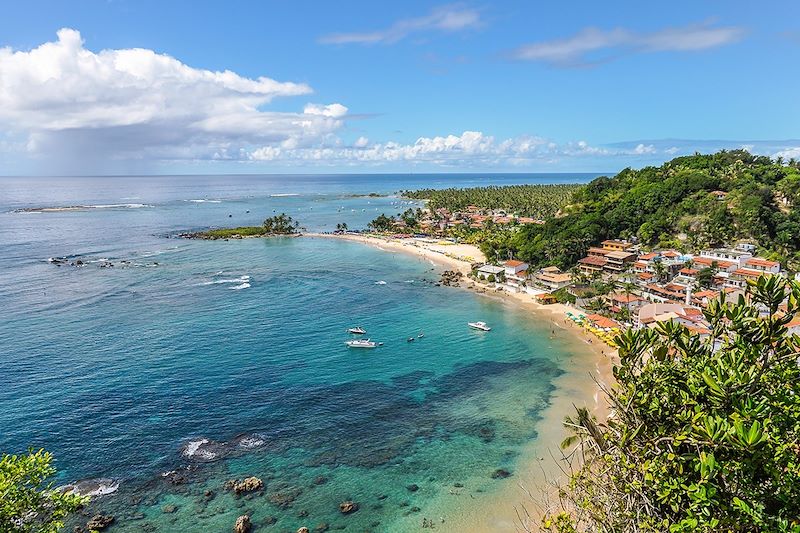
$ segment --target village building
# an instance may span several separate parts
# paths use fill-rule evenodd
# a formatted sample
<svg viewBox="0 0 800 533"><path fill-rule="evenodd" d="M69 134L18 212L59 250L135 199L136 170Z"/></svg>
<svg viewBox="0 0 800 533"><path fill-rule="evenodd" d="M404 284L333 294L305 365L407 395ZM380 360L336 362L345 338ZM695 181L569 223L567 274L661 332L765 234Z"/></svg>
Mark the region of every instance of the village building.
<svg viewBox="0 0 800 533"><path fill-rule="evenodd" d="M486 264L482 266L477 269L477 278L486 280L489 279L489 276L493 276L496 280L500 274L505 274L505 269L504 267Z"/></svg>
<svg viewBox="0 0 800 533"><path fill-rule="evenodd" d="M633 244L627 241L623 240L613 239L602 241L601 245L603 249L610 251L629 251L633 248Z"/></svg>
<svg viewBox="0 0 800 533"><path fill-rule="evenodd" d="M557 290L570 285L573 277L568 273L563 273L558 267L552 266L541 269L534 275L534 281L538 284L543 286L550 290Z"/></svg>
<svg viewBox="0 0 800 533"><path fill-rule="evenodd" d="M604 267L606 263L606 259L604 257L588 256L578 260L578 268L581 273L589 277L593 277L601 275Z"/></svg>
<svg viewBox="0 0 800 533"><path fill-rule="evenodd" d="M636 258L636 254L624 251L613 251L606 254L605 259L606 261L604 267L607 272L614 273L620 273L626 270L628 265L634 262Z"/></svg>

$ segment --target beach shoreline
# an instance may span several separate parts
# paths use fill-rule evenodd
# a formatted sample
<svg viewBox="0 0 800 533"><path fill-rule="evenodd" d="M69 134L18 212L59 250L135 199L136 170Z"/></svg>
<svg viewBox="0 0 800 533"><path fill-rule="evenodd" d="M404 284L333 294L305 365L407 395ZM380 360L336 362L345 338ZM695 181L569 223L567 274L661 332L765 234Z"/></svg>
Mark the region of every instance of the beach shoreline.
<svg viewBox="0 0 800 533"><path fill-rule="evenodd" d="M603 400L601 387L611 386L613 380L612 367L616 355L615 351L566 318L566 312L572 308L563 304L540 305L530 294L474 290L483 287L479 284L462 283L459 289L472 291L485 297L495 299L514 310L524 312L540 324L548 324L553 341L569 345L574 357L562 362L564 373L555 380L553 394L537 425L537 438L525 447L511 483L491 494L479 505L467 506L447 522L447 531L494 532L537 531L541 516L548 512L548 497L554 494L554 484L566 481L560 462L560 442L568 435L563 426L564 417L574 413L576 407L586 407L600 422L608 416L608 404ZM473 263L486 261L483 255L474 245L460 244L439 244L433 239L408 238L400 239L364 234L304 234L311 238L329 238L357 242L392 252L401 252L430 260L444 267L468 274Z"/></svg>

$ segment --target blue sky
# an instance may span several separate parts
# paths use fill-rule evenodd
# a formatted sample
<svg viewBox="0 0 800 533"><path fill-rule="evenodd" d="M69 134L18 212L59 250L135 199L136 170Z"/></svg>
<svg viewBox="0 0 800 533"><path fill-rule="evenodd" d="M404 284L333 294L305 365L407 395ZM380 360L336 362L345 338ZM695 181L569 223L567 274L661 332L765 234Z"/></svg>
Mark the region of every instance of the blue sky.
<svg viewBox="0 0 800 533"><path fill-rule="evenodd" d="M800 55L800 3L794 1L586 2L206 2L88 1L8 3L0 26L0 173L242 172L603 171L661 162L678 154L744 146L759 153L800 157L800 108L796 95L800 75L794 65Z"/></svg>

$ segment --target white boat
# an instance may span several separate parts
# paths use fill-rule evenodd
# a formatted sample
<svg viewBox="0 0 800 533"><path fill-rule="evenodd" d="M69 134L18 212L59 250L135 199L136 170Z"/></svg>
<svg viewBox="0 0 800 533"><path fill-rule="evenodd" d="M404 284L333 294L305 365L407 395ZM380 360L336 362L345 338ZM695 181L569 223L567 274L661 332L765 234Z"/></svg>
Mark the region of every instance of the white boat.
<svg viewBox="0 0 800 533"><path fill-rule="evenodd" d="M362 334L366 334L366 330L364 328L360 327L353 327L355 328L350 328L348 329L348 333L361 335Z"/></svg>
<svg viewBox="0 0 800 533"><path fill-rule="evenodd" d="M348 347L353 348L376 348L379 344L368 339L358 339L356 340L350 340L345 343Z"/></svg>
<svg viewBox="0 0 800 533"><path fill-rule="evenodd" d="M484 331L491 331L491 327L489 327L486 323L482 321L477 321L479 322L470 322L469 321L468 326L474 329L476 329Z"/></svg>

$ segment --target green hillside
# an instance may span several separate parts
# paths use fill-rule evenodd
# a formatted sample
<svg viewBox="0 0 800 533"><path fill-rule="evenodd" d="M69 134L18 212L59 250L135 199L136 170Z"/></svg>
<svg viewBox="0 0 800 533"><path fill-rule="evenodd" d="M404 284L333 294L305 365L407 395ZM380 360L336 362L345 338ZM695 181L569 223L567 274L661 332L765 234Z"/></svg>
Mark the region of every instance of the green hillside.
<svg viewBox="0 0 800 533"><path fill-rule="evenodd" d="M640 170L626 169L613 177L600 177L573 193L571 204L563 208L563 215L548 220L544 225L526 225L518 231L506 233L505 237L486 240L483 244L491 256L506 256L509 249L518 257L533 264L555 264L568 268L584 255L589 246L608 238L636 238L647 246L670 246L689 250L747 239L757 243L765 254L790 265L800 260L800 214L793 207L800 199L800 169L797 161L783 162L737 150L720 152L712 155L696 155L676 158L658 167L647 167ZM725 192L724 199L719 198L713 191Z"/></svg>

